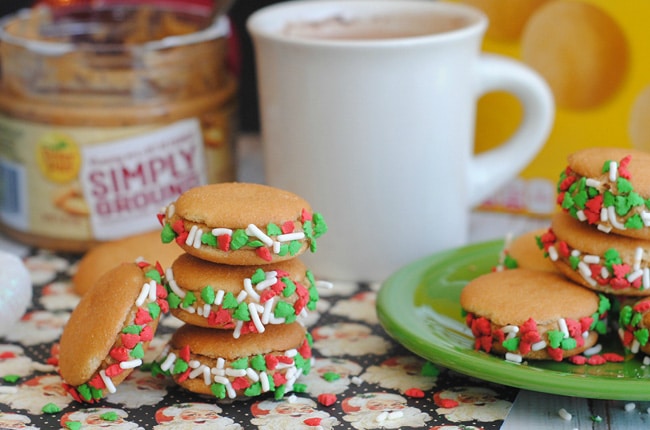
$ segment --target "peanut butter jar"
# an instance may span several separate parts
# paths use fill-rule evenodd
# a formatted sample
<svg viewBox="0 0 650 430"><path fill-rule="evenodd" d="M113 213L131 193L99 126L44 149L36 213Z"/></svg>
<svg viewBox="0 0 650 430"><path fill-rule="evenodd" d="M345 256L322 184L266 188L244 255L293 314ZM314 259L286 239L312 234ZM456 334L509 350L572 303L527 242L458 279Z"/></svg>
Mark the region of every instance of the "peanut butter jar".
<svg viewBox="0 0 650 430"><path fill-rule="evenodd" d="M226 17L213 18L186 11L140 6L119 5L102 9L85 7L51 9L44 7L26 9L0 22L0 230L26 244L62 251L83 252L99 242L115 239L156 228L158 210L189 188L207 183L230 181L235 177L233 148L236 130L236 79L228 70L225 64L229 26Z"/></svg>

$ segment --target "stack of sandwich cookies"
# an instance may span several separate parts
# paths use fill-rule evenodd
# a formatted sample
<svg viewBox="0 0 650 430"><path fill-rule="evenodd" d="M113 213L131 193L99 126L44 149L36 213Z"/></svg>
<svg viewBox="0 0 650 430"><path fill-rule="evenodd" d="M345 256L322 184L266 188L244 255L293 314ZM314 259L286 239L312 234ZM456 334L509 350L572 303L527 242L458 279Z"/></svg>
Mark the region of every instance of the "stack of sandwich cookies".
<svg viewBox="0 0 650 430"><path fill-rule="evenodd" d="M166 290L163 286L164 281L163 270L159 265L153 266L143 262L121 264L102 275L93 287L87 291L71 314L60 339L58 363L61 376L69 393L77 400L91 403L100 400L108 393L116 393L116 387L136 368L143 364L144 353L154 336L161 313L167 312Z"/></svg>
<svg viewBox="0 0 650 430"><path fill-rule="evenodd" d="M173 336L166 350L154 366L155 371L170 375L180 386L195 393L211 394L218 399L236 399L270 393L279 399L288 391L299 391L302 386L296 380L311 369L311 337L298 318L315 309L318 298L317 287L330 285L317 281L298 257L307 250L316 251L316 239L327 230L321 214L314 213L305 200L291 193L264 185L239 183L221 183L190 189L162 211L159 217L163 227L161 238L164 243L176 242L184 251L166 271L167 300L171 313L185 323Z"/></svg>

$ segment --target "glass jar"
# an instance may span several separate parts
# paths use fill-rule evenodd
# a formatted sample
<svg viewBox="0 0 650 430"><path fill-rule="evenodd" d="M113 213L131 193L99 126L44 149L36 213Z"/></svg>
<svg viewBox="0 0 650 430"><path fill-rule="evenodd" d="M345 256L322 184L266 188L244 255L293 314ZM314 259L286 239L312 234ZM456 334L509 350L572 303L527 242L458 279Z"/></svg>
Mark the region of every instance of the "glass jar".
<svg viewBox="0 0 650 430"><path fill-rule="evenodd" d="M236 79L226 66L228 19L194 12L156 7L119 4L101 8L85 6L62 8L37 7L21 11L0 22L0 179L0 226L6 234L27 244L58 250L80 252L98 243L157 228L157 210L189 188L206 183L235 180L233 148L236 130Z"/></svg>

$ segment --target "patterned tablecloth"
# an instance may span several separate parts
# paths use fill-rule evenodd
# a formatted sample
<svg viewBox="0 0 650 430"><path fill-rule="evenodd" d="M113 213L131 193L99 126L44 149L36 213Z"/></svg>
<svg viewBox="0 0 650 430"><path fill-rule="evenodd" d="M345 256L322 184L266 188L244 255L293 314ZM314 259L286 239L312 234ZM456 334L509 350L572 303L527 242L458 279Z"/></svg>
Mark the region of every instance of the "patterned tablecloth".
<svg viewBox="0 0 650 430"><path fill-rule="evenodd" d="M76 258L32 249L24 259L34 283L34 304L6 338L0 338L0 428L56 429L60 428L181 429L328 429L332 428L371 429L423 428L428 429L499 429L517 395L517 390L477 380L431 364L412 354L388 337L379 324L375 312L375 300L379 285L336 282L331 290L322 291L317 310L305 322L314 338L314 355L311 373L298 380L307 386L307 392L287 395L278 401L271 396L223 403L209 397L192 394L178 387L170 379L152 376L150 372L138 370L119 386L116 393L93 405L76 403L64 390L51 357L71 311L79 299L72 291L70 280L76 266ZM165 316L144 361L151 362L162 349L173 332L181 323L171 316ZM335 402L327 407L323 400L335 396Z"/></svg>

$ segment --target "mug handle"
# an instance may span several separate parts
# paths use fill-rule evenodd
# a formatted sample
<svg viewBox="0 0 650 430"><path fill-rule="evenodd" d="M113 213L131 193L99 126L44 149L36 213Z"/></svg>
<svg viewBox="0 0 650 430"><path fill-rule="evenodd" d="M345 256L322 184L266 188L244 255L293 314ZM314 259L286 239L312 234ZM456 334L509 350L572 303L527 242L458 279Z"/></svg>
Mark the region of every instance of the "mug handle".
<svg viewBox="0 0 650 430"><path fill-rule="evenodd" d="M550 89L547 84L536 72L519 62L499 55L482 54L479 63L479 81L478 96L491 91L502 90L514 94L522 102L524 112L522 122L512 136L497 147L473 156L468 170L470 189L469 203L471 207L479 204L524 169L541 149L550 133L554 118L554 100Z"/></svg>

